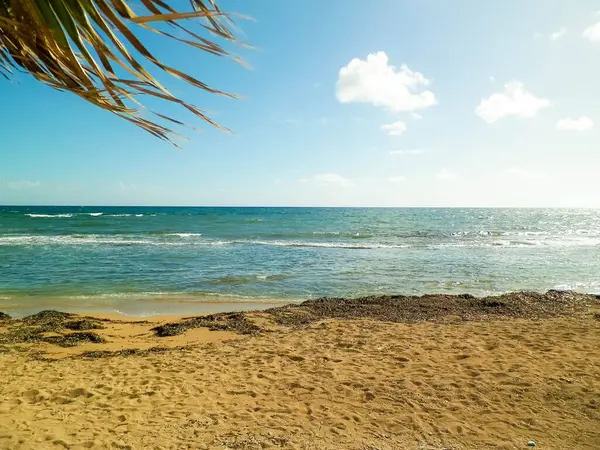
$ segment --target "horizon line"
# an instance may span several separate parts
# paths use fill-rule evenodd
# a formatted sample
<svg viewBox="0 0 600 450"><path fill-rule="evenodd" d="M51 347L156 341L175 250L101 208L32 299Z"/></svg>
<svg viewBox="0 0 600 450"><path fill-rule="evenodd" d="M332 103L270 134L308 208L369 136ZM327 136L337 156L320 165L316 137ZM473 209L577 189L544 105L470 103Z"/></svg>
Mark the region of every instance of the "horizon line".
<svg viewBox="0 0 600 450"><path fill-rule="evenodd" d="M375 205L371 206L325 205L167 205L152 205L134 204L120 205L98 204L89 204L85 205L79 204L0 204L0 208L7 207L50 207L99 208L103 207L112 208L310 208L333 209L434 209L440 208L445 209L600 209L600 206L450 206L438 205L408 206L379 206Z"/></svg>

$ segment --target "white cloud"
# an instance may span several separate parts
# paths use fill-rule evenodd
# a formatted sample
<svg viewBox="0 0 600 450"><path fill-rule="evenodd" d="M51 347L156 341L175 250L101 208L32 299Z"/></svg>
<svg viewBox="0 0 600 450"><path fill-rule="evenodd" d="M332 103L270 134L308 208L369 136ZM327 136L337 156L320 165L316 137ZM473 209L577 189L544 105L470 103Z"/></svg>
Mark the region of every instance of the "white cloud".
<svg viewBox="0 0 600 450"><path fill-rule="evenodd" d="M340 69L336 87L336 97L342 103L350 103L355 102L370 103L375 106L385 108L395 112L411 111L428 107L437 103L434 93L428 90L421 90L422 86L427 86L430 82L421 73L413 71L403 64L398 72L395 66L389 64L389 59L385 52L381 51L367 56L366 61L356 58L352 59L348 65Z"/></svg>
<svg viewBox="0 0 600 450"><path fill-rule="evenodd" d="M587 117L583 116L577 119L567 118L562 119L557 122L556 127L559 131L566 131L581 132L588 131L592 129L594 124L593 120Z"/></svg>
<svg viewBox="0 0 600 450"><path fill-rule="evenodd" d="M563 36L564 36L567 30L565 27L562 27L561 29L557 31L550 34L549 37L550 40L555 41L559 39Z"/></svg>
<svg viewBox="0 0 600 450"><path fill-rule="evenodd" d="M494 76L490 76L489 78L490 82L495 82L495 80L496 80Z"/></svg>
<svg viewBox="0 0 600 450"><path fill-rule="evenodd" d="M388 124L381 125L381 129L387 132L389 135L394 136L400 135L404 133L407 129L406 125L404 122L400 121L396 121L396 122Z"/></svg>
<svg viewBox="0 0 600 450"><path fill-rule="evenodd" d="M444 181L451 181L456 179L457 175L446 168L443 168L436 176L437 180Z"/></svg>
<svg viewBox="0 0 600 450"><path fill-rule="evenodd" d="M489 98L482 99L474 113L488 123L493 123L502 118L513 115L518 117L527 118L535 116L539 110L547 107L551 104L547 99L539 98L524 89L523 83L517 81L513 81L504 85L504 92L492 94Z"/></svg>
<svg viewBox="0 0 600 450"><path fill-rule="evenodd" d="M412 112L411 115L412 118L416 120L424 119L423 118L423 116L415 112Z"/></svg>
<svg viewBox="0 0 600 450"><path fill-rule="evenodd" d="M302 178L298 180L302 183L313 183L320 186L337 187L348 187L353 183L348 179L338 174L334 173L322 173L314 175L312 178Z"/></svg>
<svg viewBox="0 0 600 450"><path fill-rule="evenodd" d="M403 176L392 176L394 177L389 177L388 180L389 182L397 184L397 183L401 183L406 181L406 178Z"/></svg>
<svg viewBox="0 0 600 450"><path fill-rule="evenodd" d="M136 184L132 183L128 183L121 181L119 183L120 188L124 190L134 190L138 189L138 186Z"/></svg>
<svg viewBox="0 0 600 450"><path fill-rule="evenodd" d="M534 39L537 40L546 39L546 38L552 41L555 41L559 39L565 35L567 31L566 27L561 27L560 29L547 35L543 33L537 32L534 33Z"/></svg>
<svg viewBox="0 0 600 450"><path fill-rule="evenodd" d="M414 155L426 153L424 149L409 149L407 150L393 150L389 152L389 154L394 156L408 154L412 154Z"/></svg>
<svg viewBox="0 0 600 450"><path fill-rule="evenodd" d="M6 184L7 185L9 189L16 190L27 189L36 188L40 186L42 184L38 181L34 181L25 180L21 181L7 181Z"/></svg>
<svg viewBox="0 0 600 450"><path fill-rule="evenodd" d="M521 169L514 167L505 172L505 176L506 175L512 178L525 179L535 180L547 178L546 174L539 172Z"/></svg>
<svg viewBox="0 0 600 450"><path fill-rule="evenodd" d="M583 37L593 42L599 42L600 40L600 21L585 29L582 34Z"/></svg>

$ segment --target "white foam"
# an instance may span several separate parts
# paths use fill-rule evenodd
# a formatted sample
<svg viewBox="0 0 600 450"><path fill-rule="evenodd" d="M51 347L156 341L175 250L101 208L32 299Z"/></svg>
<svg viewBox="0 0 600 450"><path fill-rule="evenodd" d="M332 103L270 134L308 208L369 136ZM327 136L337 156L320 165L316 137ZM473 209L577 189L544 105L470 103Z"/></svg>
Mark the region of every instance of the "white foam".
<svg viewBox="0 0 600 450"><path fill-rule="evenodd" d="M377 243L365 244L361 244L338 242L314 242L292 241L234 241L238 243L271 246L282 247L303 247L326 248L358 249L362 249L407 248L410 246L405 244L383 244Z"/></svg>
<svg viewBox="0 0 600 450"><path fill-rule="evenodd" d="M159 246L185 246L189 245L210 246L219 246L231 244L234 241L214 241L210 240L200 241L168 241L157 239L152 237L129 235L65 235L59 236L37 235L0 236L0 246L34 246L63 245L70 246L93 245L136 245Z"/></svg>
<svg viewBox="0 0 600 450"><path fill-rule="evenodd" d="M578 291L582 291L592 293L600 293L600 281L590 281L588 282L579 282L559 284L555 285L553 289L561 290Z"/></svg>
<svg viewBox="0 0 600 450"><path fill-rule="evenodd" d="M163 236L149 235L123 234L113 235L89 234L59 235L55 236L43 235L0 235L0 246L55 246L110 245L175 246L198 246L213 247L233 245L252 245L279 247L359 249L394 249L417 248L435 249L452 248L510 248L533 247L585 247L600 246L600 237L568 236L533 240L529 239L508 240L508 239L462 240L432 243L413 243L409 244L401 243L359 242L308 241L296 240L291 241L281 240L216 240L203 238L201 233L171 233Z"/></svg>
<svg viewBox="0 0 600 450"><path fill-rule="evenodd" d="M104 214L101 212L98 212L94 213L88 213L89 216L98 217L98 216L102 216Z"/></svg>
<svg viewBox="0 0 600 450"><path fill-rule="evenodd" d="M73 217L73 214L24 214L26 215L33 218L69 218Z"/></svg>

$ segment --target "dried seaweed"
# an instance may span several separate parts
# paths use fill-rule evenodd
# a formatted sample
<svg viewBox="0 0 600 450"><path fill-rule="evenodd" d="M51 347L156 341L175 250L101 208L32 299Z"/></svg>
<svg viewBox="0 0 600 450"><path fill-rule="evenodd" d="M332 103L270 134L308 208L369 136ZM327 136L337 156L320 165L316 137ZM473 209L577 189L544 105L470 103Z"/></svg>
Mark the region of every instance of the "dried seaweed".
<svg viewBox="0 0 600 450"><path fill-rule="evenodd" d="M179 322L170 323L152 328L156 335L160 337L165 337L179 335L190 329L199 328L207 328L212 331L230 331L247 335L260 333L261 329L249 321L246 317L244 313L222 313L203 316L183 320Z"/></svg>

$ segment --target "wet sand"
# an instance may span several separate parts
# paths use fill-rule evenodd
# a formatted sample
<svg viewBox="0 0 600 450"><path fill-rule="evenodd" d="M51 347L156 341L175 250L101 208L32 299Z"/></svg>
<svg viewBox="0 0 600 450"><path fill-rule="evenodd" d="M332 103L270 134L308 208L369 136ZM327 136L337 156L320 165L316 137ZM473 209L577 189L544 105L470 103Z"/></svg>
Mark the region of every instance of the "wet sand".
<svg viewBox="0 0 600 450"><path fill-rule="evenodd" d="M385 450L392 449L520 449L532 439L542 449L598 449L600 443L600 306L595 296L550 292L544 295L521 293L481 300L469 296L377 297L362 299L326 299L259 312L217 314L193 318L171 316L140 320L116 316L77 316L46 313L30 319L0 321L0 364L4 381L0 384L0 448L14 449L115 449L264 449L268 448ZM70 335L89 332L86 339Z"/></svg>

